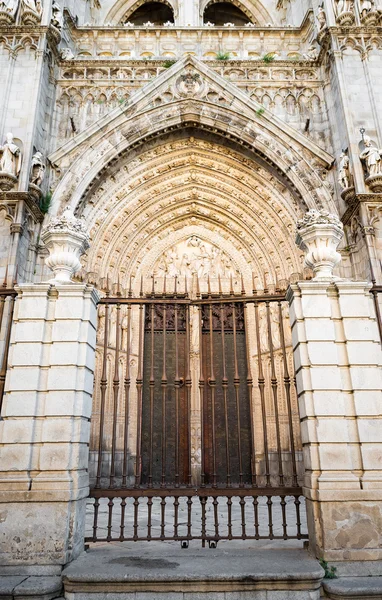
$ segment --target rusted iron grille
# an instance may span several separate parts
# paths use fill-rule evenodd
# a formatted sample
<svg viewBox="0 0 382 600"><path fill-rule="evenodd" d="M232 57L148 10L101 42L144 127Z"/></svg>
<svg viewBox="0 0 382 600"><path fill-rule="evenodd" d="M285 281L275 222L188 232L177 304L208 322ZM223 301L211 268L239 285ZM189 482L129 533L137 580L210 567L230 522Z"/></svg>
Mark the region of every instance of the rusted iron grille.
<svg viewBox="0 0 382 600"><path fill-rule="evenodd" d="M95 386L91 442L91 497L93 501L93 533L87 537L87 542L157 540L177 540L187 545L190 540L201 540L203 544L235 539L306 539L308 535L302 530L300 513L302 464L291 338L285 294L279 291L248 294L244 291L223 293L220 282L218 293L196 293L192 299L186 291L167 294L166 284L162 293L153 292L133 297L131 290L123 298L120 292L113 297L108 293L100 303Z"/></svg>
<svg viewBox="0 0 382 600"><path fill-rule="evenodd" d="M1 415L8 362L8 357L10 342L13 317L15 300L17 296L17 292L12 288L7 288L7 275L0 290L0 415Z"/></svg>

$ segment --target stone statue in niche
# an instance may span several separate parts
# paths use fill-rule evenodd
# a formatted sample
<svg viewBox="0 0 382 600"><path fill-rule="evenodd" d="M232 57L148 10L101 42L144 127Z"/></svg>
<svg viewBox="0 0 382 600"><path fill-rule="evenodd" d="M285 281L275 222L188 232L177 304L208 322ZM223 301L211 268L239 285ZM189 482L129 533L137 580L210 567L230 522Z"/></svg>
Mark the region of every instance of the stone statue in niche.
<svg viewBox="0 0 382 600"><path fill-rule="evenodd" d="M373 177L377 176L382 175L382 150L377 148L372 142L370 136L364 135L364 142L365 148L360 155L360 159L365 162L367 169L369 177Z"/></svg>
<svg viewBox="0 0 382 600"><path fill-rule="evenodd" d="M209 243L203 241L195 235L187 240L179 243L165 252L158 262L154 269L154 275L158 277L191 277L196 274L200 279L215 278L219 277L226 278L237 276L238 273L231 260L227 257L223 251Z"/></svg>
<svg viewBox="0 0 382 600"><path fill-rule="evenodd" d="M344 152L342 152L340 158L339 167L339 171L338 180L340 185L343 190L352 187L353 183L352 180L352 176L350 170L350 161L348 155Z"/></svg>
<svg viewBox="0 0 382 600"><path fill-rule="evenodd" d="M32 161L30 177L30 183L36 186L40 188L45 176L46 166L41 152L36 152L32 158Z"/></svg>
<svg viewBox="0 0 382 600"><path fill-rule="evenodd" d="M0 171L7 173L17 178L18 178L21 168L22 156L21 149L14 142L14 138L12 133L7 133L6 140L3 146L0 146Z"/></svg>
<svg viewBox="0 0 382 600"><path fill-rule="evenodd" d="M53 2L52 7L52 15L51 22L53 26L60 30L62 29L63 23L63 16L62 11L60 6L57 2Z"/></svg>

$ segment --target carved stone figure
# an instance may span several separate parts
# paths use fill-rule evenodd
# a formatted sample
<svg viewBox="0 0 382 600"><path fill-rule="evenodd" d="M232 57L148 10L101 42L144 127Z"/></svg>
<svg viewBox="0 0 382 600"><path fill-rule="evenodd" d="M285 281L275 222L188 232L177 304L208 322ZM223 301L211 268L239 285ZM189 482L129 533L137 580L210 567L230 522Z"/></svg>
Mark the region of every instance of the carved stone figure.
<svg viewBox="0 0 382 600"><path fill-rule="evenodd" d="M0 3L0 12L4 12L13 17L16 13L18 7L19 1L20 0L1 0Z"/></svg>
<svg viewBox="0 0 382 600"><path fill-rule="evenodd" d="M62 29L63 23L63 16L62 11L60 6L57 2L53 2L52 7L52 15L51 22L53 26L60 30Z"/></svg>
<svg viewBox="0 0 382 600"><path fill-rule="evenodd" d="M313 61L318 59L319 53L315 46L313 45L311 45L308 50L306 54L304 54L304 58L308 60L313 60Z"/></svg>
<svg viewBox="0 0 382 600"><path fill-rule="evenodd" d="M192 277L195 273L201 279L206 279L209 277L216 278L220 277L225 278L238 275L234 267L231 260L218 248L202 240L196 236L193 236L184 242L181 242L164 253L157 263L153 273L157 276L182 277Z"/></svg>
<svg viewBox="0 0 382 600"><path fill-rule="evenodd" d="M45 176L46 166L41 152L36 152L32 158L32 163L30 177L30 183L39 187L40 187L43 181Z"/></svg>
<svg viewBox="0 0 382 600"><path fill-rule="evenodd" d="M365 135L364 138L365 150L362 151L360 155L360 159L365 162L367 169L369 177L373 177L378 175L382 175L382 150L373 145L370 137Z"/></svg>
<svg viewBox="0 0 382 600"><path fill-rule="evenodd" d="M0 146L0 171L11 174L17 178L19 175L21 168L22 155L20 149L14 142L13 133L7 133L6 140L3 146Z"/></svg>
<svg viewBox="0 0 382 600"><path fill-rule="evenodd" d="M327 23L326 18L326 14L323 8L324 7L319 7L318 10L317 15L317 19L319 26L319 31L321 31L326 27Z"/></svg>
<svg viewBox="0 0 382 600"><path fill-rule="evenodd" d="M352 187L352 177L350 171L350 163L349 158L345 152L343 152L340 157L339 170L338 180L340 185L342 189L346 189Z"/></svg>
<svg viewBox="0 0 382 600"><path fill-rule="evenodd" d="M74 55L71 49L69 48L63 48L60 53L61 60L65 61L69 61L74 59Z"/></svg>

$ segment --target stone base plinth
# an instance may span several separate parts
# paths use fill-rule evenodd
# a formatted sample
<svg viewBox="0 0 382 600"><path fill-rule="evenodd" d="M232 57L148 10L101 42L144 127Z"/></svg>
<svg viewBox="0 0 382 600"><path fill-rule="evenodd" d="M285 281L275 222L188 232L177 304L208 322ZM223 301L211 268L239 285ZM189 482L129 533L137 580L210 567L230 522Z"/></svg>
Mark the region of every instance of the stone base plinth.
<svg viewBox="0 0 382 600"><path fill-rule="evenodd" d="M75 558L83 551L84 529L84 521L86 502L86 498L70 502L30 501L28 493L18 494L18 501L4 502L4 495L1 496L3 501L0 505L0 565L5 566L34 566L64 565ZM50 493L44 493L46 500Z"/></svg>
<svg viewBox="0 0 382 600"><path fill-rule="evenodd" d="M339 491L332 496L338 495L338 501L315 501L307 499L307 509L308 521L312 526L308 528L311 533L310 540L310 547L315 554L327 561L377 561L382 560L382 500L374 500L360 499L341 501L341 492ZM346 496L352 496L350 491L346 490Z"/></svg>

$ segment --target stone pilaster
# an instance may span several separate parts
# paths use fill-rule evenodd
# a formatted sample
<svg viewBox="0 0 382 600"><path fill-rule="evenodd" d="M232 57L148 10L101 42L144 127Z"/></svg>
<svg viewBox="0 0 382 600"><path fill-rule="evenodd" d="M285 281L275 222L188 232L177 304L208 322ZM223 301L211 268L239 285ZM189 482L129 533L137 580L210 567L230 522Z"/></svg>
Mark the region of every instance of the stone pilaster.
<svg viewBox="0 0 382 600"><path fill-rule="evenodd" d="M379 334L368 284L361 282L318 280L291 285L289 293L290 308L305 467L304 493L306 497L311 547L316 555L327 560L382 560L382 356Z"/></svg>
<svg viewBox="0 0 382 600"><path fill-rule="evenodd" d="M21 285L16 305L0 433L0 563L10 565L45 565L47 569L60 568L79 554L83 549L86 498L88 494L88 449L96 336L96 310L97 294L91 286L70 283L66 285L57 284Z"/></svg>

